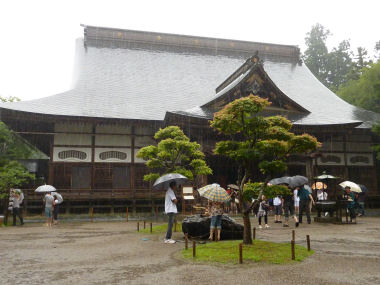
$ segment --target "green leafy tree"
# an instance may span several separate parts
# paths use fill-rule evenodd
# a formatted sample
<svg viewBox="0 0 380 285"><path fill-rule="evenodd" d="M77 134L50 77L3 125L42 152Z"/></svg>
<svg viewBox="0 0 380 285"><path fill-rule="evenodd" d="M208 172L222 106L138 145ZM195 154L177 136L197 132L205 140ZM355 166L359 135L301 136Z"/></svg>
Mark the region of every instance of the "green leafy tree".
<svg viewBox="0 0 380 285"><path fill-rule="evenodd" d="M351 70L350 71L347 76L347 81L354 80L358 80L362 74L364 69L365 68L369 68L373 62L370 58L366 49L362 47L358 47L357 50L357 54L355 55Z"/></svg>
<svg viewBox="0 0 380 285"><path fill-rule="evenodd" d="M34 174L29 173L22 164L16 161L10 161L0 167L0 198L5 199L5 205L9 197L9 192L10 188L18 187L34 179Z"/></svg>
<svg viewBox="0 0 380 285"><path fill-rule="evenodd" d="M290 121L281 116L264 117L260 115L260 112L270 105L270 101L250 94L250 96L238 99L227 105L221 110L215 114L211 126L220 133L228 136L232 139L218 142L214 151L217 154L226 156L237 162L238 166L238 184L239 188L238 195L242 205L241 211L244 222L244 244L252 244L251 227L249 216L250 211L258 204L259 199L254 202L250 201L252 197L260 198L262 193L269 191L284 190L283 188L268 186L267 183L274 175L282 173L287 170L286 159L290 154L303 153L313 150L318 146L317 139L307 134L296 135L290 131L292 125ZM255 186L256 191L251 191L252 188L249 183L248 186L244 186L249 179L254 179L253 174L256 170L260 170L265 177L261 187ZM249 191L244 195L244 190Z"/></svg>
<svg viewBox="0 0 380 285"><path fill-rule="evenodd" d="M331 90L335 92L339 87L347 82L349 78L351 72L356 69L356 65L354 63L352 59L353 55L350 49L350 45L349 41L345 40L339 44L337 48L333 48L333 50L328 54L326 63L327 65L326 70L327 68L327 85ZM360 59L363 60L363 58ZM361 63L364 64L364 62Z"/></svg>
<svg viewBox="0 0 380 285"><path fill-rule="evenodd" d="M156 132L154 137L158 145L151 145L143 148L137 153L137 157L144 159L148 168L152 169L152 172L144 176L144 180L149 181L153 181L163 174L170 173L181 173L192 181L196 175L207 175L212 174L212 170L207 165L204 159L205 155L201 150L201 146L195 142L191 142L190 140L178 126L169 126Z"/></svg>
<svg viewBox="0 0 380 285"><path fill-rule="evenodd" d="M349 81L338 89L337 93L341 98L350 103L357 106L373 111L380 113L380 60L376 64L371 64L369 68L362 68L362 74L358 80L351 80Z"/></svg>
<svg viewBox="0 0 380 285"><path fill-rule="evenodd" d="M326 43L327 38L330 34L330 31L320 24L318 23L312 27L311 31L307 33L305 40L306 48L303 58L306 65L317 78L326 86L328 86L327 76L328 72L327 61L328 63L328 49Z"/></svg>
<svg viewBox="0 0 380 285"><path fill-rule="evenodd" d="M8 201L10 188L15 187L20 187L25 183L29 181L34 180L34 175L30 174L26 168L16 160L27 158L30 153L30 149L10 130L7 127L3 122L0 122L0 200L2 200L3 207L5 212L6 212Z"/></svg>

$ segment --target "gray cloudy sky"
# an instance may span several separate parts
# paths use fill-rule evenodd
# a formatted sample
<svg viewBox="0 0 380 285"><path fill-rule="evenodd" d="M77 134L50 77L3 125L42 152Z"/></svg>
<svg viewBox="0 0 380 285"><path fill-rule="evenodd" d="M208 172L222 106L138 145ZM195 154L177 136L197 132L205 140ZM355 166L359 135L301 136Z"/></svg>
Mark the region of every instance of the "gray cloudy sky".
<svg viewBox="0 0 380 285"><path fill-rule="evenodd" d="M345 1L335 0L302 1L294 0L276 0L256 1L252 0L206 1L136 0L132 1L106 0L70 0L62 1L48 0L20 1L16 0L8 1L2 0L0 4L0 96L19 96L23 101L60 93L70 88L73 71L75 39L84 35L80 24L182 34L297 45L304 51L304 37L314 23L321 23L333 33L328 42L329 49L345 39L350 39L353 49L359 46L365 46L372 54L376 40L380 40L378 15L380 10L380 0Z"/></svg>

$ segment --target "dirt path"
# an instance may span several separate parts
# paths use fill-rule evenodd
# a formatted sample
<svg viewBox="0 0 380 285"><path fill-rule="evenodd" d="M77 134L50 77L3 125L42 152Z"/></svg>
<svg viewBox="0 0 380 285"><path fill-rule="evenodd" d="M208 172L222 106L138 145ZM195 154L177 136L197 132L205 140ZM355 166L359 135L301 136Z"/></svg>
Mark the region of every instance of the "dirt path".
<svg viewBox="0 0 380 285"><path fill-rule="evenodd" d="M178 251L185 246L182 242L170 246L162 242L163 236L136 233L136 224L131 222L63 223L53 229L49 229L39 224L5 228L0 228L0 284L166 284L302 284L380 284L380 218L362 218L357 225L327 225L315 223L301 227L296 231L296 239L298 244L305 244L305 235L309 234L316 254L301 263L289 265L275 265L247 263L242 265L208 265L184 261L179 258ZM285 229L273 223L270 229L257 231L257 238L273 241L288 242L291 238L291 229ZM183 236L177 232L174 237L179 239Z"/></svg>

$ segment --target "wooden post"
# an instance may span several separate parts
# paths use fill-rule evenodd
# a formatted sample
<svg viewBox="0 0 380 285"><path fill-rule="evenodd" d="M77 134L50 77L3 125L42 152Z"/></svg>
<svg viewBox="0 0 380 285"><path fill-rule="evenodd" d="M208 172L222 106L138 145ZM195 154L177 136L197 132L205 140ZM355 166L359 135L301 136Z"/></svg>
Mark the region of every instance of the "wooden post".
<svg viewBox="0 0 380 285"><path fill-rule="evenodd" d="M91 214L91 222L93 222L93 208L92 207L90 212Z"/></svg>
<svg viewBox="0 0 380 285"><path fill-rule="evenodd" d="M187 251L188 247L188 233L186 233L185 236L185 248Z"/></svg>
<svg viewBox="0 0 380 285"><path fill-rule="evenodd" d="M254 226L252 230L253 238L252 236L253 240L255 240L256 234L256 229Z"/></svg>
<svg viewBox="0 0 380 285"><path fill-rule="evenodd" d="M291 242L291 250L292 260L295 260L295 242L293 239Z"/></svg>
<svg viewBox="0 0 380 285"><path fill-rule="evenodd" d="M308 251L312 250L311 249L310 244L310 237L311 236L307 235L306 234L307 246Z"/></svg>
<svg viewBox="0 0 380 285"><path fill-rule="evenodd" d="M144 219L143 224L143 228L146 229L146 221Z"/></svg>
<svg viewBox="0 0 380 285"><path fill-rule="evenodd" d="M150 222L150 233L152 233L152 222Z"/></svg>
<svg viewBox="0 0 380 285"><path fill-rule="evenodd" d="M137 222L137 230L139 233L139 222Z"/></svg>
<svg viewBox="0 0 380 285"><path fill-rule="evenodd" d="M239 264L242 264L243 262L243 244L241 243L239 243Z"/></svg>
<svg viewBox="0 0 380 285"><path fill-rule="evenodd" d="M156 206L155 210L156 222L158 222L158 206Z"/></svg>
<svg viewBox="0 0 380 285"><path fill-rule="evenodd" d="M295 241L295 230L292 230L292 240Z"/></svg>
<svg viewBox="0 0 380 285"><path fill-rule="evenodd" d="M193 241L193 258L197 257L196 256L196 243L197 242Z"/></svg>
<svg viewBox="0 0 380 285"><path fill-rule="evenodd" d="M128 222L129 216L129 210L127 206L126 211L126 222Z"/></svg>

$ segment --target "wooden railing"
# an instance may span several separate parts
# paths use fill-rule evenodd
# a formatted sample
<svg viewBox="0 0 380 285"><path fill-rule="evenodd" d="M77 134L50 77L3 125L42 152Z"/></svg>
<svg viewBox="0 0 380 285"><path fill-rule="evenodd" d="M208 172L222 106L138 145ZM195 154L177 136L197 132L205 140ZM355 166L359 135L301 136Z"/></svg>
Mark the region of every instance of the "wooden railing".
<svg viewBox="0 0 380 285"><path fill-rule="evenodd" d="M57 189L57 193L58 192L63 196L65 200L86 200L109 199L132 199L130 200L138 199L155 199L164 198L166 192L162 191L156 191L149 189ZM43 193L35 193L33 189L22 189L26 200L41 200Z"/></svg>

